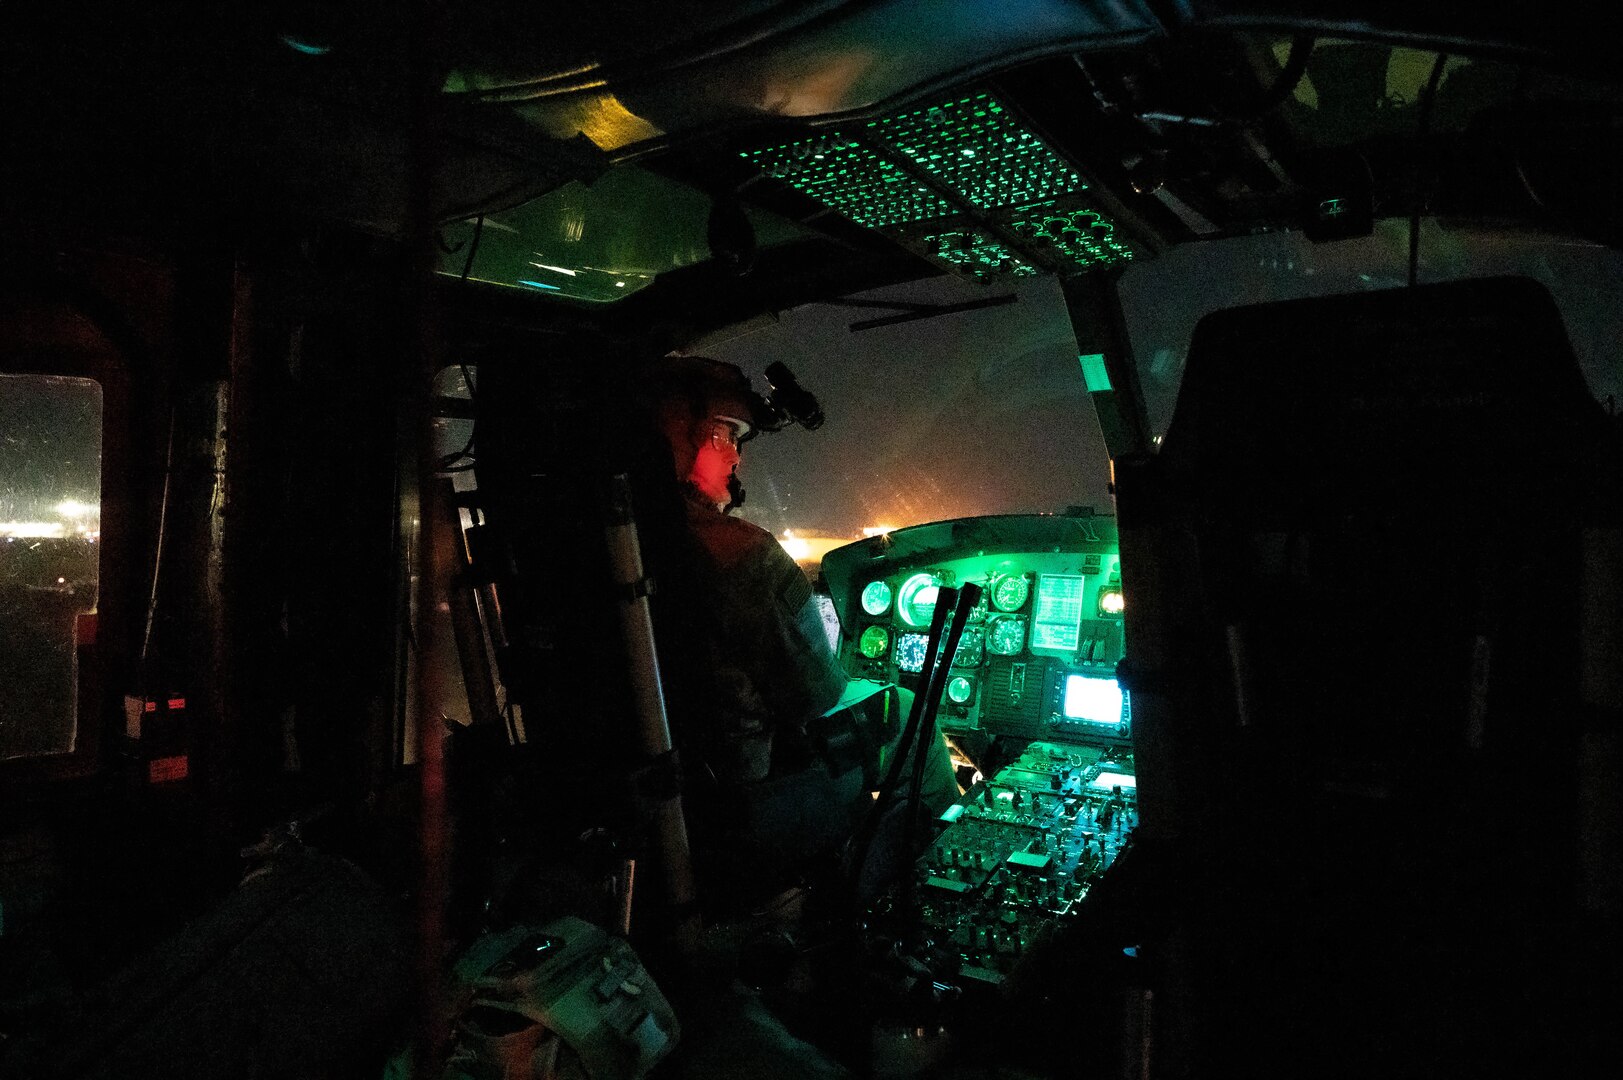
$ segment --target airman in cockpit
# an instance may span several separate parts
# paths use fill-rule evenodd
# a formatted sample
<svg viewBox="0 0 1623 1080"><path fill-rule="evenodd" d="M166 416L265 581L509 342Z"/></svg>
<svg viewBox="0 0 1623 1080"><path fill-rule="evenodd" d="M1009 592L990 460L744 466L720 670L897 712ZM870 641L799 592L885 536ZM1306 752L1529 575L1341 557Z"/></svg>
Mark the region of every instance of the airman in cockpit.
<svg viewBox="0 0 1623 1080"><path fill-rule="evenodd" d="M870 805L883 757L900 732L911 695L890 685L849 678L834 656L808 578L771 533L731 513L745 495L737 475L743 445L758 434L819 417L814 400L783 372L771 398L755 393L743 372L733 365L699 357L676 357L653 366L639 386L654 425L669 450L680 492L683 528L650 538L650 561L661 582L655 621L662 654L682 658L666 680L676 738L690 764L715 781L717 797L707 809L701 792L689 799L703 868L705 840L719 841L725 858L760 886L791 875L797 862L837 850ZM923 802L939 811L959 794L945 748L937 738L927 749ZM798 417L779 400L784 382L792 384L789 405L804 410Z"/></svg>

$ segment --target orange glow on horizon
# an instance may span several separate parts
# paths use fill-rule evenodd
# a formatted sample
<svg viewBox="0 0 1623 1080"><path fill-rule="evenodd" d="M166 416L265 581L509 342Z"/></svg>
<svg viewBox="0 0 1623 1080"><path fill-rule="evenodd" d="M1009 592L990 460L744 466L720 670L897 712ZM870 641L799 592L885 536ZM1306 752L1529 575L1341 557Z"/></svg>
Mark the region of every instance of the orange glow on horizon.
<svg viewBox="0 0 1623 1080"><path fill-rule="evenodd" d="M793 529L785 529L780 539L780 543L788 554L799 564L803 566L820 564L827 552L850 542L849 538L797 534Z"/></svg>

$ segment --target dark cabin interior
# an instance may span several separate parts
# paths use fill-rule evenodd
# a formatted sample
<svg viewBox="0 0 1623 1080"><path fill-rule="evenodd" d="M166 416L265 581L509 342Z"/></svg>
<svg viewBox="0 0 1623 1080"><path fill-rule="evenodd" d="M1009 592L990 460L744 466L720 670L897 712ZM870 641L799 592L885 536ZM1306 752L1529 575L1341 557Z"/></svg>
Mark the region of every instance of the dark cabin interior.
<svg viewBox="0 0 1623 1080"><path fill-rule="evenodd" d="M1069 1078L1580 1076L1616 1071L1623 904L1623 434L1617 415L1623 333L1623 40L1603 8L1141 0L742 0L730 3L163 2L111 10L27 0L0 8L0 1077ZM743 465L760 523L805 571L840 671L886 691L867 707L892 738L855 827L822 814L861 739L829 722L804 733L819 765L740 792L704 758L717 671L677 473L638 402L661 365L695 355L742 363L771 419L745 454L842 493L851 521L812 554L767 509L800 504ZM994 317L1046 323L1070 397L1043 397L1010 375L1042 350L972 366ZM874 409L824 430L895 490L845 494L848 466L775 432L822 425L818 396ZM908 740L945 746L962 790L939 819L920 807ZM1000 437L988 418L1023 410L1073 414L1048 443ZM979 502L964 461L1005 496Z"/></svg>

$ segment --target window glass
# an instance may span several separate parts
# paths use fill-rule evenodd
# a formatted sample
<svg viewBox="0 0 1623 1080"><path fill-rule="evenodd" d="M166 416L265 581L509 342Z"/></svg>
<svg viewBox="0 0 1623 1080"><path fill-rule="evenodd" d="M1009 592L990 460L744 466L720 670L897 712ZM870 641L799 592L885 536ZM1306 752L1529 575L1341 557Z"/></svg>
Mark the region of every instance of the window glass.
<svg viewBox="0 0 1623 1080"><path fill-rule="evenodd" d="M652 284L658 275L709 260L712 197L676 180L632 166L612 168L589 184L575 181L520 206L484 215L482 228L476 218L448 224L441 230L444 249L439 268L442 274L498 284L551 297L594 302L618 302ZM752 208L744 212L757 245L764 248L811 235L804 227L769 212Z"/></svg>
<svg viewBox="0 0 1623 1080"><path fill-rule="evenodd" d="M0 760L73 751L77 732L77 649L79 617L96 611L100 529L102 391L93 380L50 376L0 374Z"/></svg>
<svg viewBox="0 0 1623 1080"><path fill-rule="evenodd" d="M1012 288L990 288L953 277L939 277L855 296L861 303L890 302L894 308L823 303L786 311L775 322L720 343L698 343L691 351L738 364L763 392L765 366L781 360L820 402L827 421L814 432L794 427L747 442L739 474L748 496L740 515L774 533L802 565L815 566L825 551L874 531L952 518L1011 513L1057 513L1077 504L1109 511L1107 452L1080 371L1076 342L1059 284L1053 277L1027 280ZM1008 295L1012 302L854 331L851 325L905 313L908 305L954 305Z"/></svg>
<svg viewBox="0 0 1623 1080"><path fill-rule="evenodd" d="M1154 260L1137 263L1121 278L1120 295L1154 434L1163 434L1171 417L1191 338L1199 318L1213 311L1250 304L1403 287L1408 277L1409 225L1407 218L1378 221L1372 236L1314 245L1298 232L1281 232L1184 245ZM1421 284L1508 274L1528 276L1546 285L1560 309L1573 347L1593 394L1604 404L1622 393L1618 347L1623 331L1623 253L1583 240L1536 233L1453 226L1426 219L1419 235L1417 278Z"/></svg>

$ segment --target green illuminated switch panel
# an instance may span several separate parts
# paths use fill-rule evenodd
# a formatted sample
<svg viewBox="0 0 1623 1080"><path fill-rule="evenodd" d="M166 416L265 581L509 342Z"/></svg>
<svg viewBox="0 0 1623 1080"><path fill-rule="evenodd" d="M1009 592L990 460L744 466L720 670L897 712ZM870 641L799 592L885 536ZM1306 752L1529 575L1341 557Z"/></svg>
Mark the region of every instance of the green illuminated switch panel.
<svg viewBox="0 0 1623 1080"><path fill-rule="evenodd" d="M870 133L977 209L986 210L1068 194L1087 186L1075 169L984 92L869 123Z"/></svg>
<svg viewBox="0 0 1623 1080"><path fill-rule="evenodd" d="M952 214L955 208L945 198L870 147L837 132L824 137L793 142L743 154L768 175L783 180L801 192L862 225L878 230Z"/></svg>
<svg viewBox="0 0 1623 1080"><path fill-rule="evenodd" d="M869 122L860 130L845 129L742 153L756 167L861 225L883 231L907 247L947 267L976 278L1030 276L1046 269L1063 271L1111 265L1133 258L1134 250L1111 219L1089 203L1082 174L990 95L978 92Z"/></svg>
<svg viewBox="0 0 1623 1080"><path fill-rule="evenodd" d="M1017 208L1007 216L1009 229L1037 250L1056 252L1066 260L1079 266L1108 265L1132 259L1134 254L1131 244L1117 234L1114 222L1098 210L1064 201L1049 200Z"/></svg>

